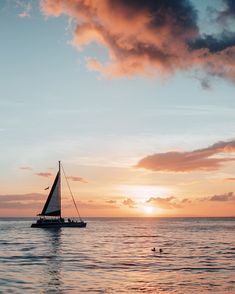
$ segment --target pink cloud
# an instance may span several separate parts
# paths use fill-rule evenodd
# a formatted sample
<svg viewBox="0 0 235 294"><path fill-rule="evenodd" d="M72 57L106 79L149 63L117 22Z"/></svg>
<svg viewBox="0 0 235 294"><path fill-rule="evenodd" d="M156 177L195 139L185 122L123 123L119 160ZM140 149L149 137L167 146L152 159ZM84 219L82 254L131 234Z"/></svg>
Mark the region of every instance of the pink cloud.
<svg viewBox="0 0 235 294"><path fill-rule="evenodd" d="M88 183L84 178L77 176L68 176L67 178L71 180L72 181L76 181L84 183Z"/></svg>
<svg viewBox="0 0 235 294"><path fill-rule="evenodd" d="M235 160L235 158L227 157L214 157L217 155L226 154L235 152L235 140L228 142L219 142L213 145L206 148L187 152L179 152L174 151L163 153L158 153L151 155L147 156L139 161L136 166L138 168L143 168L148 169L153 171L176 172L189 172L197 170L202 171L207 171L216 170L220 168L223 164L227 162L231 162Z"/></svg>
<svg viewBox="0 0 235 294"><path fill-rule="evenodd" d="M45 197L43 194L37 193L30 193L26 194L18 194L0 195L1 210L2 209L25 209L23 208L29 209L40 208Z"/></svg>
<svg viewBox="0 0 235 294"><path fill-rule="evenodd" d="M48 178L52 176L52 173L46 172L38 172L40 173L35 173L35 175L42 177L44 177Z"/></svg>
<svg viewBox="0 0 235 294"><path fill-rule="evenodd" d="M155 74L165 76L172 74L179 70L185 71L199 68L211 75L227 78L235 82L235 35L231 32L224 32L219 35L209 35L201 36L197 21L197 11L189 1L183 0L173 1L157 0L130 1L120 0L95 0L91 1L81 0L43 0L40 5L44 15L57 17L61 15L66 15L76 23L72 44L81 50L90 43L95 42L107 48L109 53L109 60L103 63L95 58L88 58L87 65L89 69L101 72L105 77L113 77L137 75L151 75ZM226 15L232 15L233 6L229 0L224 0L227 4Z"/></svg>

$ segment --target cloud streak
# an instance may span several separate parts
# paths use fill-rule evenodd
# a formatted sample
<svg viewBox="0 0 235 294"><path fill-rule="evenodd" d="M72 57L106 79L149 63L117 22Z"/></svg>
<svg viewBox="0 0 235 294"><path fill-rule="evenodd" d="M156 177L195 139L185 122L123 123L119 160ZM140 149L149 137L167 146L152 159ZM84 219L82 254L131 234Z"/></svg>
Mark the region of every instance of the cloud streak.
<svg viewBox="0 0 235 294"><path fill-rule="evenodd" d="M29 193L27 194L18 194L0 195L1 210L2 209L31 209L40 208L44 199L45 199L45 195L38 193Z"/></svg>
<svg viewBox="0 0 235 294"><path fill-rule="evenodd" d="M35 173L35 175L42 177L48 178L52 176L52 173L46 172L38 172L40 173Z"/></svg>
<svg viewBox="0 0 235 294"><path fill-rule="evenodd" d="M206 148L187 152L182 152L174 151L163 153L158 153L151 155L147 156L139 161L136 166L138 168L143 168L154 171L171 172L181 172L204 171L210 171L217 170L222 167L225 163L234 161L235 158L231 157L221 157L222 153L223 154L235 153L235 140L228 142L219 142L213 145Z"/></svg>
<svg viewBox="0 0 235 294"><path fill-rule="evenodd" d="M33 170L33 168L28 166L22 166L20 167L19 168L19 169L24 170L28 170L29 171Z"/></svg>
<svg viewBox="0 0 235 294"><path fill-rule="evenodd" d="M180 70L184 71L201 68L208 74L229 79L235 82L235 36L230 30L218 35L201 35L197 22L198 18L197 12L190 1L186 0L138 0L94 0L90 1L82 0L43 0L40 7L46 16L55 16L66 15L74 20L76 27L72 41L73 45L81 49L93 42L100 44L108 49L109 60L103 63L93 57L88 59L87 64L89 69L101 72L105 77L114 77L138 75L150 75L154 74L166 76ZM224 0L227 8L221 12L221 17L234 17L234 2L230 0Z"/></svg>
<svg viewBox="0 0 235 294"><path fill-rule="evenodd" d="M77 176L68 176L67 178L72 181L86 183L88 183L87 180L84 179L84 178Z"/></svg>

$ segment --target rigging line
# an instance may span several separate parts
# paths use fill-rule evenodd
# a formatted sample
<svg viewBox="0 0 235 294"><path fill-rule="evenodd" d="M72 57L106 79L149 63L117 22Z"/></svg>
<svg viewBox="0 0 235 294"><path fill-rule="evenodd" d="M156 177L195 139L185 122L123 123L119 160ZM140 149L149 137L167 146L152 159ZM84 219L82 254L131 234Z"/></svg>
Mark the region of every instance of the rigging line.
<svg viewBox="0 0 235 294"><path fill-rule="evenodd" d="M71 189L66 175L64 169L62 165L61 165L63 173L65 177L68 188L74 204L78 215L80 220L81 222L82 220L78 209L73 195Z"/></svg>

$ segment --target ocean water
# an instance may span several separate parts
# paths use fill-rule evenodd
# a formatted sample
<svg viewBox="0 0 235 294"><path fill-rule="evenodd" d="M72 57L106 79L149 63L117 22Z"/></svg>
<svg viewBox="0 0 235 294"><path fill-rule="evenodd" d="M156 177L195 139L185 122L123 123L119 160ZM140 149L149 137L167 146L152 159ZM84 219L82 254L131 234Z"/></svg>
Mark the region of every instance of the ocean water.
<svg viewBox="0 0 235 294"><path fill-rule="evenodd" d="M6 219L0 218L0 293L160 293L235 293L235 218L112 218L87 218L88 225L86 229L76 228L49 229L29 228L33 219ZM156 252L151 251L152 247L156 247ZM163 253L159 253L159 248L163 248Z"/></svg>

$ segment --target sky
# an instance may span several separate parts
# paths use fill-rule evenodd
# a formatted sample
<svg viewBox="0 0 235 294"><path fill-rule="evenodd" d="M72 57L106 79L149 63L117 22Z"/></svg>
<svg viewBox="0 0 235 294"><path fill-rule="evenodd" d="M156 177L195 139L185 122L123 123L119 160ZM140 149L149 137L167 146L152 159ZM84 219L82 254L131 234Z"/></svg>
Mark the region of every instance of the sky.
<svg viewBox="0 0 235 294"><path fill-rule="evenodd" d="M0 55L0 147L0 216L33 216L40 212L47 197L46 187L51 186L61 159L82 216L147 216L155 217L172 216L235 216L235 171L234 167L235 139L234 133L235 119L234 113L235 99L235 8L233 0L181 0L177 1L89 0L45 0L41 1L1 0L0 5L0 34L1 38ZM69 216L77 215L64 182L63 183L63 214Z"/></svg>

